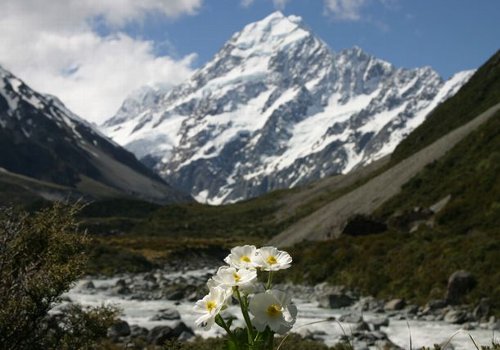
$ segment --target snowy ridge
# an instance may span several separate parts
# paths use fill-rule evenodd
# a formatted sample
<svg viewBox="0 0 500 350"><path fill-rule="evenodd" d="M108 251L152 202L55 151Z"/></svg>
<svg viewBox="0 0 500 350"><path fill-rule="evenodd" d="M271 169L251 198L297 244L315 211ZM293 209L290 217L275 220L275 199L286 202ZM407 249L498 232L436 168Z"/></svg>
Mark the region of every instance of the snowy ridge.
<svg viewBox="0 0 500 350"><path fill-rule="evenodd" d="M452 95L466 82L473 72L460 72L445 83L432 68L401 69L368 54L358 47L334 53L304 25L299 17L275 12L262 20L245 26L241 32L235 33L211 61L201 68L185 83L169 91L148 87L126 100L117 114L103 125L106 134L133 152L174 186L191 193L197 200L214 204L226 203L260 195L270 190L295 186L332 174L345 172L389 154L404 137L420 124L434 107Z"/></svg>
<svg viewBox="0 0 500 350"><path fill-rule="evenodd" d="M130 153L99 132L94 126L68 110L57 97L41 94L33 90L18 78L0 66L0 138L2 149L0 156L0 166L10 173L52 184L63 185L57 194L45 193L43 189L30 187L33 194L50 199L60 198L83 197L90 199L122 197L134 197L162 203L186 200L191 200L189 196L172 189L155 174L141 163Z"/></svg>

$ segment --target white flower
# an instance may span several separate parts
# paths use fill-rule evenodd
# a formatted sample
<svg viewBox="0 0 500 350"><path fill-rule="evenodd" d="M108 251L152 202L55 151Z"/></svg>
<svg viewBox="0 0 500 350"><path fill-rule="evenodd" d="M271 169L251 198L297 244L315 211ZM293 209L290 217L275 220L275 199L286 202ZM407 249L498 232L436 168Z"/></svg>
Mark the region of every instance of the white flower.
<svg viewBox="0 0 500 350"><path fill-rule="evenodd" d="M292 259L290 255L285 251L281 251L274 247L261 247L257 252L258 255L257 260L258 266L264 270L269 271L275 271L289 268L291 265Z"/></svg>
<svg viewBox="0 0 500 350"><path fill-rule="evenodd" d="M256 266L257 250L255 246L251 245L246 245L242 246L238 246L231 249L231 253L223 260L232 267L239 269L243 268L250 269L254 269Z"/></svg>
<svg viewBox="0 0 500 350"><path fill-rule="evenodd" d="M252 282L239 286L239 291L243 294L248 295L263 292L265 291L265 288L263 284L258 282L257 280L252 281Z"/></svg>
<svg viewBox="0 0 500 350"><path fill-rule="evenodd" d="M226 300L230 301L229 300L233 293L233 291L232 286L229 286L221 285L212 278L211 278L207 281L206 285L209 290L210 290L215 287L217 287L223 289L226 295Z"/></svg>
<svg viewBox="0 0 500 350"><path fill-rule="evenodd" d="M238 286L242 286L247 284L255 280L257 276L256 270L238 269L233 267L223 266L218 269L216 274L212 278L215 283L224 288Z"/></svg>
<svg viewBox="0 0 500 350"><path fill-rule="evenodd" d="M264 331L267 325L273 331L279 334L283 334L290 330L295 322L297 314L297 308L291 301L291 297L286 293L276 290L269 290L264 293L254 295L249 304L249 311L254 317L252 323L259 332Z"/></svg>
<svg viewBox="0 0 500 350"><path fill-rule="evenodd" d="M207 330L211 328L215 321L215 318L226 304L227 298L227 292L223 288L217 287L211 287L208 295L207 295L201 300L197 301L193 309L197 313L203 314L194 322L198 327L202 327Z"/></svg>

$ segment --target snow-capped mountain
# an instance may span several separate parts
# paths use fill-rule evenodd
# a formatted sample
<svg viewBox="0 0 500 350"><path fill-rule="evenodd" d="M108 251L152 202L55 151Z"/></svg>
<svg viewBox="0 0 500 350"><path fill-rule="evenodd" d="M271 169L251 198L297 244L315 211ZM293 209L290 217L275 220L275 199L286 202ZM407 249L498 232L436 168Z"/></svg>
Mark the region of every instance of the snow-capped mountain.
<svg viewBox="0 0 500 350"><path fill-rule="evenodd" d="M229 40L210 62L201 68L185 83L169 91L158 88L145 88L127 99L117 114L103 125L105 132L117 142L130 150L173 185L192 194L198 201L220 204L257 196L270 190L294 186L335 173L345 173L356 167L370 162L390 153L403 138L422 122L429 111L456 92L473 73L462 71L446 82L430 67L411 69L397 68L364 52L357 47L334 53L303 24L300 17L275 12L262 20L248 25Z"/></svg>
<svg viewBox="0 0 500 350"><path fill-rule="evenodd" d="M92 198L131 196L158 202L170 202L190 198L173 189L154 173L135 158L132 154L110 140L99 132L90 124L81 119L70 111L55 97L37 93L15 76L0 66L0 149L0 175L19 178L24 184L47 184L42 191L31 191L42 197L50 199L65 199L72 195L77 197L84 196ZM57 189L58 194L46 192L45 188Z"/></svg>

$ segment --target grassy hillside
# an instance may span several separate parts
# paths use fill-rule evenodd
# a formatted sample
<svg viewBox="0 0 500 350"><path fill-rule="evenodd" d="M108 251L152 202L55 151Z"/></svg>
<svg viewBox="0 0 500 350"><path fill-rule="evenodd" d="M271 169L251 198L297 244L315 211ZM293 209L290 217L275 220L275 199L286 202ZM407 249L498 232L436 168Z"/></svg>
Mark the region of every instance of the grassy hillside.
<svg viewBox="0 0 500 350"><path fill-rule="evenodd" d="M443 158L427 167L403 187L402 193L394 197L378 210L377 215L386 218L396 211L409 211L415 206L428 207L450 194L452 198L443 211L439 212L436 218L437 228L441 227L459 234L466 234L476 230L491 232L499 231L500 223L500 112L496 112L495 116L461 142Z"/></svg>
<svg viewBox="0 0 500 350"><path fill-rule="evenodd" d="M121 199L98 201L86 206L80 214L83 227L94 237L90 273L102 272L109 274L128 271L143 271L168 260L170 256L184 249L191 249L198 252L209 250L219 247L229 250L233 246L243 244L263 245L273 236L301 218L309 214L323 205L355 188L383 169L388 160L381 160L363 169L358 170L348 176L332 176L303 187L271 192L261 197L229 205L213 206L195 203L175 205L158 206L139 201Z"/></svg>
<svg viewBox="0 0 500 350"><path fill-rule="evenodd" d="M492 106L500 102L500 49L482 66L478 70L471 78L466 85L463 86L456 95L437 107L426 119L423 123L398 145L391 157L393 165L398 162L435 141L450 131L466 123Z"/></svg>
<svg viewBox="0 0 500 350"><path fill-rule="evenodd" d="M426 208L451 194L450 200L443 210L435 215L433 228L423 224L416 232L410 233L393 228L383 234L360 237L345 236L333 241L297 245L291 250L296 263L291 271L293 281L314 283L325 281L359 288L362 292L388 298L399 296L421 303L433 298L442 298L445 294L447 279L457 269L470 270L479 282L464 302L475 301L482 297L489 297L493 304L493 311L500 316L500 178L500 111L489 121L458 144L446 156L425 169L409 182L400 194L381 207L375 215L389 221L394 214L411 213L414 207Z"/></svg>

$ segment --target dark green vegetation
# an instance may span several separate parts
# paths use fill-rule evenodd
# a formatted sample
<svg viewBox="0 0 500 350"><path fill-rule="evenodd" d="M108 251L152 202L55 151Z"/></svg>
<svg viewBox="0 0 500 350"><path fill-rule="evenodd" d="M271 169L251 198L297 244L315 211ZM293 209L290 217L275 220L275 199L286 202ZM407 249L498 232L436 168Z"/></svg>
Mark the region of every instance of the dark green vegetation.
<svg viewBox="0 0 500 350"><path fill-rule="evenodd" d="M423 225L413 234L395 224L387 233L362 237L343 237L329 242L300 244L291 251L296 263L291 271L293 281L314 283L325 281L357 288L363 293L389 298L399 296L422 304L431 299L444 297L448 276L455 271L461 269L470 270L479 282L464 302L474 302L483 297L490 298L494 312L500 314L500 120L500 111L489 121L462 141L444 157L426 168L403 187L403 191L380 208L375 215L391 224L395 215L410 215L415 207L427 208L445 197L450 196L448 204L432 218L433 224Z"/></svg>
<svg viewBox="0 0 500 350"><path fill-rule="evenodd" d="M155 212L147 219L135 227L132 232L138 234L168 235L176 237L223 237L246 236L250 234L255 237L267 239L272 236L278 228L273 215L278 208L273 195L269 195L264 198L242 202L221 207L205 205L196 203L180 205L172 205L164 207Z"/></svg>
<svg viewBox="0 0 500 350"><path fill-rule="evenodd" d="M491 346L480 346L479 348L471 338L471 343L474 345L471 345L471 349L484 350L500 350L500 343L493 341ZM425 347L420 350L444 350L444 348L442 346L438 345L433 345L435 346L431 348Z"/></svg>
<svg viewBox="0 0 500 350"><path fill-rule="evenodd" d="M71 283L80 277L86 267L86 255L87 237L79 232L74 217L77 208L58 205L41 211L34 215L5 208L0 209L0 305L0 349L94 349L98 341L106 336L107 329L114 321L118 311L108 307L84 309L78 306L71 306L60 316L52 316L47 313L60 299L60 295L69 289Z"/></svg>
<svg viewBox="0 0 500 350"><path fill-rule="evenodd" d="M301 218L309 214L323 205L365 182L376 173L380 172L385 162L368 172L364 171L352 178L342 177L331 177L306 187L272 192L258 198L223 206L212 206L195 203L163 206L152 205L145 202L128 200L112 200L95 202L85 207L80 214L82 226L94 237L89 269L90 273L102 272L108 274L127 271L134 272L144 271L167 261L170 255L183 249L204 250L220 247L228 250L233 246L240 244L251 244L262 245L273 236Z"/></svg>
<svg viewBox="0 0 500 350"><path fill-rule="evenodd" d="M204 339L200 337L198 337L188 342L172 341L166 343L162 349L169 350L232 350L232 348L227 346L227 341L225 337ZM304 339L297 335L291 334L290 336L283 338L276 338L273 350L277 350L283 339L283 343L280 349L283 350L352 350L352 347L340 345L333 347L328 347L321 342ZM104 343L100 347L105 350L115 350L122 349L123 347L108 343ZM149 349L146 345L144 348Z"/></svg>
<svg viewBox="0 0 500 350"><path fill-rule="evenodd" d="M391 157L392 163L394 164L406 158L412 154L435 141L450 131L468 122L487 109L500 102L500 51L497 51L471 78L455 95L432 111L423 123L398 145Z"/></svg>
<svg viewBox="0 0 500 350"><path fill-rule="evenodd" d="M378 210L378 215L386 218L396 211L409 211L415 206L428 207L450 194L450 201L436 217L437 228L444 228L459 235L475 234L478 230L492 235L499 232L500 222L500 112L497 112L491 119L457 145L443 158L427 167L404 186L402 192L394 197Z"/></svg>

